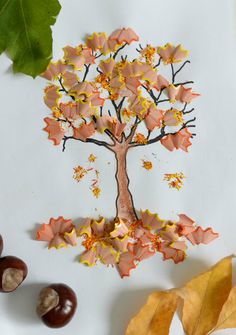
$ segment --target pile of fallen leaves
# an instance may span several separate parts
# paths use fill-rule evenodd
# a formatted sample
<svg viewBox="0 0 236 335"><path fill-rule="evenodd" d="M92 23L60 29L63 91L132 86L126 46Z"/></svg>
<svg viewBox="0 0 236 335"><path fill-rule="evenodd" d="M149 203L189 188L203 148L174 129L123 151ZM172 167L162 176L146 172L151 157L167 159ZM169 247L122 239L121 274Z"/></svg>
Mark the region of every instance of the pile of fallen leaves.
<svg viewBox="0 0 236 335"><path fill-rule="evenodd" d="M69 245L73 246L77 246L77 238L83 238L82 244L85 249L80 258L80 262L91 267L96 265L98 261L107 266L116 266L121 277L129 276L131 270L136 268L141 261L153 256L158 252L162 252L164 260L172 259L176 264L182 262L186 258L187 244L189 242L193 245L205 244L209 243L218 237L218 233L215 233L211 228L203 229L193 220L184 214L179 214L179 221L161 220L158 214L152 213L148 210L140 211L140 219L132 223L124 220L118 217L111 221L101 217L97 220L89 218L84 220L82 225L78 227L70 220L66 220L62 217L58 217L57 219L51 218L49 223L41 225L37 232L37 240L48 242L49 248L54 248L58 249Z"/></svg>
<svg viewBox="0 0 236 335"><path fill-rule="evenodd" d="M186 335L204 335L211 334L219 330L236 327L236 286L232 287L232 255L223 259L207 271L189 281L184 287L167 291L161 291L153 292L149 297L146 303L140 311L130 322L126 331L126 335L168 335L170 327L175 311L181 307L182 310L180 318Z"/></svg>

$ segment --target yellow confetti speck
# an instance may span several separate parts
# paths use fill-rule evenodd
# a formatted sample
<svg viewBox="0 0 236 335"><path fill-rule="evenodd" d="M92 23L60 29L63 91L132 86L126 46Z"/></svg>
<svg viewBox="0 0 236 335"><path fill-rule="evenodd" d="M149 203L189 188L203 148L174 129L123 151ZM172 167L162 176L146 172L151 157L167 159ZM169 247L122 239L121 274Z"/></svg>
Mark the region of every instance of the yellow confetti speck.
<svg viewBox="0 0 236 335"><path fill-rule="evenodd" d="M151 170L153 167L153 165L151 161L143 160L143 166L142 164L143 168L145 168L147 170Z"/></svg>
<svg viewBox="0 0 236 335"><path fill-rule="evenodd" d="M98 187L94 187L92 190L94 197L98 198L99 197L101 193L101 189Z"/></svg>
<svg viewBox="0 0 236 335"><path fill-rule="evenodd" d="M92 163L96 161L97 157L95 155L91 154L90 154L88 158L89 162L93 162Z"/></svg>

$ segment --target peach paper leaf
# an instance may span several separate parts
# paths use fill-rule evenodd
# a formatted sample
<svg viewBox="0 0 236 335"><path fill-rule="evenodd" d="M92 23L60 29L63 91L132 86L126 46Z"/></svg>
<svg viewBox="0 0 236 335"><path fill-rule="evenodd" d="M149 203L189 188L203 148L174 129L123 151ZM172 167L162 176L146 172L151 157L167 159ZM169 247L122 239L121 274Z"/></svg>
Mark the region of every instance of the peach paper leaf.
<svg viewBox="0 0 236 335"><path fill-rule="evenodd" d="M190 233L186 236L189 241L194 245L204 244L208 244L209 243L215 239L218 238L219 234L214 232L212 229L213 228L202 229L202 227L198 226L194 231Z"/></svg>
<svg viewBox="0 0 236 335"><path fill-rule="evenodd" d="M43 119L47 125L44 129L48 134L48 139L53 141L54 143L54 145L59 145L61 141L64 136L65 131L64 130L61 126L59 122L55 120L48 117L47 117Z"/></svg>
<svg viewBox="0 0 236 335"><path fill-rule="evenodd" d="M183 289L182 294L183 292L184 301L182 317L182 323L186 333L186 335L205 335L215 327L220 313L223 306L226 301L231 289L232 281L232 255L223 259L206 272L190 280Z"/></svg>
<svg viewBox="0 0 236 335"><path fill-rule="evenodd" d="M171 322L174 314L176 310L179 298L174 291L168 291L164 292L155 292L150 295L147 302L137 315L131 320L126 331L125 335L168 335Z"/></svg>

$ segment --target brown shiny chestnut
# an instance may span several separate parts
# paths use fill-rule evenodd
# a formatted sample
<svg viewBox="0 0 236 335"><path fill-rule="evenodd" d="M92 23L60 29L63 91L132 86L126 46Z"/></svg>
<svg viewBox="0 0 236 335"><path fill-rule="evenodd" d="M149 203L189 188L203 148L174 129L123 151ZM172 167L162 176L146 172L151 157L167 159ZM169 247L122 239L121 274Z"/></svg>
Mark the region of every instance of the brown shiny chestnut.
<svg viewBox="0 0 236 335"><path fill-rule="evenodd" d="M12 256L5 256L7 257L0 258L0 292L4 292L6 293L14 291L24 281L27 275L28 271L26 264L20 259L16 257Z"/></svg>
<svg viewBox="0 0 236 335"><path fill-rule="evenodd" d="M1 235L0 236L0 257L1 257L3 249L3 244L4 246L3 242L3 239Z"/></svg>
<svg viewBox="0 0 236 335"><path fill-rule="evenodd" d="M63 327L68 324L74 315L77 307L77 300L76 295L72 289L68 286L64 284L53 284L49 286L42 289L39 295L37 307L37 313L44 323L46 325L51 328L59 328Z"/></svg>

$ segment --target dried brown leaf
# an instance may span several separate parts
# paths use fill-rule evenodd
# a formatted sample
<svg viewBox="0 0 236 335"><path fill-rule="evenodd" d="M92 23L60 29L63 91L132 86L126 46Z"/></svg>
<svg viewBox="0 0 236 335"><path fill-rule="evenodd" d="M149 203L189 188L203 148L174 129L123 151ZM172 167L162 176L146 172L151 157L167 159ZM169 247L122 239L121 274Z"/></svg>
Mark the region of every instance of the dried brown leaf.
<svg viewBox="0 0 236 335"><path fill-rule="evenodd" d="M150 295L147 302L137 315L131 320L126 331L126 335L168 335L171 322L174 314L176 310L179 298L174 291L168 291L164 292L160 291L161 292L155 292Z"/></svg>

